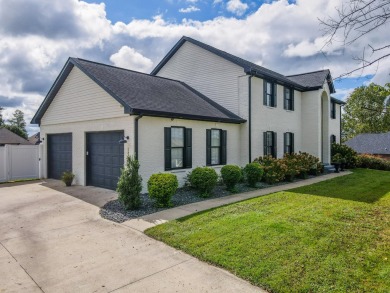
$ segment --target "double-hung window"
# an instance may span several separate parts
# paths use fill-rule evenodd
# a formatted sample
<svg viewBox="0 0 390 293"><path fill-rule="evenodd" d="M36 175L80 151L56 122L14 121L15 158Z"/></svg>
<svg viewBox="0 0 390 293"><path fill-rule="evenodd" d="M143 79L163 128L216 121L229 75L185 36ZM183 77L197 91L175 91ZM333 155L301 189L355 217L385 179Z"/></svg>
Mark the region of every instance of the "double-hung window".
<svg viewBox="0 0 390 293"><path fill-rule="evenodd" d="M271 156L276 158L277 154L277 136L276 132L268 131L263 133L263 138L264 152L264 156L270 155Z"/></svg>
<svg viewBox="0 0 390 293"><path fill-rule="evenodd" d="M263 104L270 107L276 107L277 105L277 94L276 92L277 84L266 80L264 80L264 89Z"/></svg>
<svg viewBox="0 0 390 293"><path fill-rule="evenodd" d="M186 168L192 168L192 129L188 128L180 127L167 127L164 129L165 133L165 139L164 137L165 145L165 170L181 169Z"/></svg>
<svg viewBox="0 0 390 293"><path fill-rule="evenodd" d="M290 154L294 153L294 133L289 132L285 132L287 133L284 133L284 153L286 153Z"/></svg>
<svg viewBox="0 0 390 293"><path fill-rule="evenodd" d="M294 91L293 89L288 87L284 87L284 108L285 110L289 110L293 111L294 109Z"/></svg>
<svg viewBox="0 0 390 293"><path fill-rule="evenodd" d="M222 165L226 164L227 154L226 150L227 136L227 131L219 129L207 129L206 132L206 165Z"/></svg>
<svg viewBox="0 0 390 293"><path fill-rule="evenodd" d="M335 102L331 102L331 117L332 119L336 119L336 104Z"/></svg>
<svg viewBox="0 0 390 293"><path fill-rule="evenodd" d="M330 138L330 142L331 144L336 143L336 136L335 135L331 135Z"/></svg>

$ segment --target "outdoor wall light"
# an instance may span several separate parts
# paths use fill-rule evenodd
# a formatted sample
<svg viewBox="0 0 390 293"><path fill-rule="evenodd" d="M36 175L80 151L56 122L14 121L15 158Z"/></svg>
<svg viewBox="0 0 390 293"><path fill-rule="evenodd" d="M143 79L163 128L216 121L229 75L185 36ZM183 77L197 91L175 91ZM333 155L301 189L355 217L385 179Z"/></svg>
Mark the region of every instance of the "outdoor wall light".
<svg viewBox="0 0 390 293"><path fill-rule="evenodd" d="M119 140L119 143L122 144L127 143L127 141L129 138L129 136L123 136L122 139Z"/></svg>
<svg viewBox="0 0 390 293"><path fill-rule="evenodd" d="M37 144L41 144L44 140L44 138L39 138L39 140L35 143Z"/></svg>

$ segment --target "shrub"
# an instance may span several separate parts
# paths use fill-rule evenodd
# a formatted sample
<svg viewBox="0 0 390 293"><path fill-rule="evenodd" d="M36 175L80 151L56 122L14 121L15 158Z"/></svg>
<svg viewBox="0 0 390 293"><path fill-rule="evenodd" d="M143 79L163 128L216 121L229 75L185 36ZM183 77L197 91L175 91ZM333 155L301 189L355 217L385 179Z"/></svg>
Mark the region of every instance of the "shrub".
<svg viewBox="0 0 390 293"><path fill-rule="evenodd" d="M207 167L197 167L190 173L189 178L190 183L193 188L197 189L202 197L208 197L216 185L218 181L218 176L216 172L213 168Z"/></svg>
<svg viewBox="0 0 390 293"><path fill-rule="evenodd" d="M149 178L148 183L148 187L149 197L155 200L158 207L168 207L172 206L171 201L172 196L174 195L178 187L178 181L176 175L168 173L157 173L159 174L154 174Z"/></svg>
<svg viewBox="0 0 390 293"><path fill-rule="evenodd" d="M331 161L334 163L338 163L340 164L343 158L341 154L340 153L336 153L336 154L332 156Z"/></svg>
<svg viewBox="0 0 390 293"><path fill-rule="evenodd" d="M71 186L72 183L75 176L71 171L64 171L61 177L61 179L65 184L67 186Z"/></svg>
<svg viewBox="0 0 390 293"><path fill-rule="evenodd" d="M245 166L244 171L245 177L247 182L249 186L254 187L256 186L256 183L260 181L263 175L264 171L260 164L257 162L252 162L254 163L249 163Z"/></svg>
<svg viewBox="0 0 390 293"><path fill-rule="evenodd" d="M299 166L299 173L301 177L305 179L309 173L313 174L317 174L318 167L319 163L319 159L312 155L305 152L298 152L300 153L296 154Z"/></svg>
<svg viewBox="0 0 390 293"><path fill-rule="evenodd" d="M226 186L228 191L234 191L235 187L236 184L239 183L242 176L241 169L239 166L233 165L224 165L221 170L221 174L223 182Z"/></svg>
<svg viewBox="0 0 390 293"><path fill-rule="evenodd" d="M121 175L118 182L116 191L118 192L118 198L120 202L124 205L127 210L132 209L136 209L140 207L141 203L140 194L142 190L142 178L138 173L140 165L138 160L133 157L128 155L126 161L126 163L123 169L121 169Z"/></svg>
<svg viewBox="0 0 390 293"><path fill-rule="evenodd" d="M298 175L300 172L300 166L299 157L294 153L290 154L286 153L283 158L282 160L286 167L285 179L288 181L293 181L294 177Z"/></svg>
<svg viewBox="0 0 390 293"><path fill-rule="evenodd" d="M356 160L357 167L373 169L390 171L390 161L366 154L362 154L364 155L358 155L357 158L357 162Z"/></svg>
<svg viewBox="0 0 390 293"><path fill-rule="evenodd" d="M265 157L260 157L254 160L257 162L264 168L264 175L263 177L266 182L270 184L273 184L277 182L282 181L285 177L285 173L286 175L287 168L283 161L272 157L273 156L263 156Z"/></svg>
<svg viewBox="0 0 390 293"><path fill-rule="evenodd" d="M346 163L346 168L352 168L356 167L357 161L357 153L351 148L344 144L332 143L331 148L331 157L338 153L346 160L345 165Z"/></svg>

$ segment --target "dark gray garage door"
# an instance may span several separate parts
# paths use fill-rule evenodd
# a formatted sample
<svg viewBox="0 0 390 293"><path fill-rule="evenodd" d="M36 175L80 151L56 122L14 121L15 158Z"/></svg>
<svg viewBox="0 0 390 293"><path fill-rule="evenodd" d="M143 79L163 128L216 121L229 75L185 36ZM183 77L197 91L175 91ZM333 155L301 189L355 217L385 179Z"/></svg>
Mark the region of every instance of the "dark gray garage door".
<svg viewBox="0 0 390 293"><path fill-rule="evenodd" d="M65 171L72 171L72 133L67 133L65 134L51 134L47 136L48 158L48 178L61 179L62 173Z"/></svg>
<svg viewBox="0 0 390 293"><path fill-rule="evenodd" d="M111 132L107 132L87 133L87 185L95 186L115 190L117 185L118 179L120 175L120 169L123 168L124 160L124 145L118 143L123 136L123 131L115 131Z"/></svg>

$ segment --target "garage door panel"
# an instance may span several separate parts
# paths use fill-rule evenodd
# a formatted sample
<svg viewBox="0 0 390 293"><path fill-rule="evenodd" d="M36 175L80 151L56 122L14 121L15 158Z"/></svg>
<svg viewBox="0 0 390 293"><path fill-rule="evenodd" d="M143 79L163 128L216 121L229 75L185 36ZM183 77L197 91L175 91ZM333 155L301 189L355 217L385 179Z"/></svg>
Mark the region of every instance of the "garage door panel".
<svg viewBox="0 0 390 293"><path fill-rule="evenodd" d="M112 132L107 132L87 133L87 148L88 152L87 163L87 184L110 189L115 189L120 175L120 169L123 168L124 160L124 145L118 143L123 136L123 131L116 131Z"/></svg>
<svg viewBox="0 0 390 293"><path fill-rule="evenodd" d="M52 134L48 135L48 140L47 144L48 150L48 178L61 179L62 173L65 171L72 171L72 133L67 133L65 134Z"/></svg>

